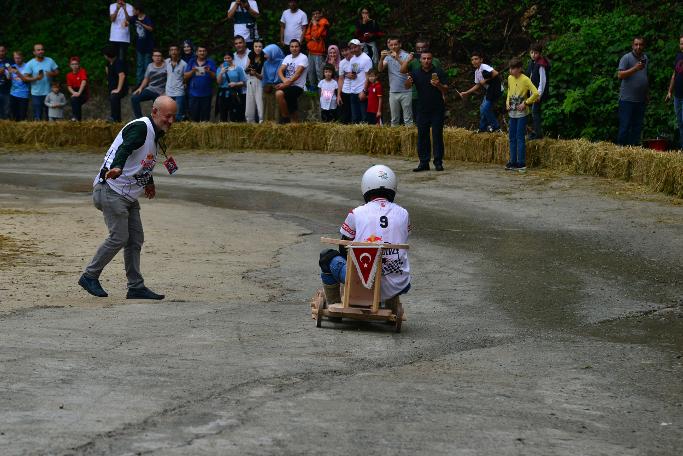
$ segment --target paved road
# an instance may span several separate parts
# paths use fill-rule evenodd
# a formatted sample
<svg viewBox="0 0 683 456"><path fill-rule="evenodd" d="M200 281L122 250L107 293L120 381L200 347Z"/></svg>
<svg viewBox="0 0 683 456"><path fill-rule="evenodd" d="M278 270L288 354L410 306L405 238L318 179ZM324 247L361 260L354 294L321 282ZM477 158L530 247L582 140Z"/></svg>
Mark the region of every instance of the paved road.
<svg viewBox="0 0 683 456"><path fill-rule="evenodd" d="M181 172L172 177L159 176L156 183L181 218L187 203L206 205L218 211L232 210L264 213L274 226L288 226L300 236L276 249L269 267L244 272L244 279L268 290L271 298L260 303L235 294L212 300L174 302L172 288L165 303L127 303L110 307L35 308L0 314L0 454L296 455L300 454L551 455L680 455L683 439L683 207L658 196L644 197L619 183L531 171L523 176L494 168L448 163L446 173L412 174L410 161L332 155L244 153L240 154L180 156ZM404 300L409 319L399 335L382 325L325 322L319 330L310 319L308 301L317 285L316 266L320 235L334 235L347 210L359 203L359 177L368 164L385 161L399 173L399 202L409 210L414 227L410 253L414 274L412 291ZM85 188L100 160L99 154L0 155L0 187L5 193L25 189L89 204ZM257 236L279 236L264 223ZM202 235L202 222L197 220L197 237Z"/></svg>

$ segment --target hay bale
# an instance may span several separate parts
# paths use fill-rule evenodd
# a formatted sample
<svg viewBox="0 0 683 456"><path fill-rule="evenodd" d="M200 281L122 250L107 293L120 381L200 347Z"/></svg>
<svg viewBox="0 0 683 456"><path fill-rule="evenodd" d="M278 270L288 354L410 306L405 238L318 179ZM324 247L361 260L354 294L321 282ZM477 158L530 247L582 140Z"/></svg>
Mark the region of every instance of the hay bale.
<svg viewBox="0 0 683 456"><path fill-rule="evenodd" d="M225 151L249 149L266 150L294 150L398 156L417 158L417 133L414 127L383 127L364 125L345 125L334 123L308 123L280 125L268 121L262 124L228 123L202 123L183 122L174 125L168 136L167 142L170 148ZM581 174L616 178L645 185L655 191L683 197L683 154L664 153L636 147L622 147L606 142L591 142L584 139L572 140L543 139L527 142L527 164L532 167L543 167ZM72 122L20 122L0 121L0 136L5 144L27 145L42 147L107 147L123 125L100 121ZM503 164L508 161L509 147L505 134L477 134L460 128L445 128L444 132L445 158L470 162Z"/></svg>

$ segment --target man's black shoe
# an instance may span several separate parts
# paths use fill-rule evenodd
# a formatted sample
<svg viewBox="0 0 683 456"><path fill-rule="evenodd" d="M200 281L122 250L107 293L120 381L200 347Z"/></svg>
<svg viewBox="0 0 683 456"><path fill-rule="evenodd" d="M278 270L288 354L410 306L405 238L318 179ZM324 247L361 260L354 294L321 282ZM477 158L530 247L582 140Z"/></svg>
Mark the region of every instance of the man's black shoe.
<svg viewBox="0 0 683 456"><path fill-rule="evenodd" d="M165 295L155 293L146 287L141 288L129 288L127 292L126 299L145 299L160 300L164 299Z"/></svg>
<svg viewBox="0 0 683 456"><path fill-rule="evenodd" d="M415 172L428 171L430 168L428 164L421 164L412 170Z"/></svg>
<svg viewBox="0 0 683 456"><path fill-rule="evenodd" d="M436 165L435 166L435 170L438 171L444 171L444 167L440 164Z"/></svg>
<svg viewBox="0 0 683 456"><path fill-rule="evenodd" d="M82 275L77 283L89 293L97 297L107 297L108 295L106 291L102 287L98 279L89 278L84 275Z"/></svg>

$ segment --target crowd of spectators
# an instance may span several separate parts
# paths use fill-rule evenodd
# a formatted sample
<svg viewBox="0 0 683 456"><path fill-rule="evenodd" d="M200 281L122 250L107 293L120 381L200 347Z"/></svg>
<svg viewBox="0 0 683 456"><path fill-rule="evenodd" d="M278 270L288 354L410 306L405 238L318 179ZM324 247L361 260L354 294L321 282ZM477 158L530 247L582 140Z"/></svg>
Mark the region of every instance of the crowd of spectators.
<svg viewBox="0 0 683 456"><path fill-rule="evenodd" d="M110 31L108 44L103 49L106 66L111 121L122 122L121 102L129 95L134 118L142 117L142 103L166 94L178 103L177 120L211 121L213 112L215 121L259 123L273 117L281 123L300 122L299 99L305 91L319 97L320 119L325 122L383 124L382 113L388 107L391 125L418 126L420 163L416 171L428 169L432 147L434 164L437 170L442 168L443 143L442 134L449 80L441 62L431 53L428 39L418 38L414 44L415 52L406 52L399 36L385 36L369 7L360 7L354 33L337 44L329 42L330 22L321 8L313 8L310 16L292 0L279 18L279 43L266 43L260 38L257 23L261 15L257 0L236 0L229 3L225 18L233 23L233 40L219 63L212 59L206 46L187 39L164 50L158 47L154 36L155 24L141 3L129 4L119 0L109 6ZM64 85L59 83L60 69L40 42L33 47L33 58L26 62L21 51L14 51L10 61L7 46L0 46L0 119L26 120L30 112L34 120L64 118L64 106L71 104L71 121L81 121L83 104L91 98L88 75L77 56L70 57ZM511 159L508 168L524 168L524 143L527 130L527 115L531 118L529 140L542 137L542 105L549 95L550 61L542 55L542 46L534 43L529 51L530 59L524 76L520 60L511 65L505 104L509 116L508 129L511 145ZM647 97L649 59L645 53L645 41L638 37L633 40L632 50L619 61L618 76L620 82L618 144L633 145L640 143ZM474 73L474 86L457 94L464 99L477 92L481 93L479 132L488 133L502 131L496 108L506 89L500 72L485 62L484 55L476 50L470 55ZM683 40L681 36L681 52L676 58L667 99L673 98L677 122L683 138ZM131 41L135 46L135 71L129 75L128 52ZM521 84L527 88L525 94L511 92ZM380 80L388 81L388 87L383 87Z"/></svg>

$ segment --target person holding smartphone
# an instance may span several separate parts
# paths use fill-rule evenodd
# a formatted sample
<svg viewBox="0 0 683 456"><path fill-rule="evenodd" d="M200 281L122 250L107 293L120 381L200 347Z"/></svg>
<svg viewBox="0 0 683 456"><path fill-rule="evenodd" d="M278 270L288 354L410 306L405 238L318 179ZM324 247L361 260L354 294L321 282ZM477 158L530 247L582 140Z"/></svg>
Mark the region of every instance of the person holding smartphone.
<svg viewBox="0 0 683 456"><path fill-rule="evenodd" d="M260 16L258 5L256 0L237 0L230 3L227 15L227 20L234 20L233 37L240 36L244 38L249 48L251 48L252 44L258 37L258 33L256 27L256 19Z"/></svg>
<svg viewBox="0 0 683 456"><path fill-rule="evenodd" d="M24 72L24 81L31 83L31 104L33 112L33 120L40 120L44 119L46 112L46 108L44 104L45 98L51 91L51 83L52 79L59 74L58 66L53 59L45 56L45 49L42 43L36 43L33 49L34 58L27 63Z"/></svg>
<svg viewBox="0 0 683 456"><path fill-rule="evenodd" d="M197 46L196 57L188 63L184 77L188 84L190 97L189 104L190 117L192 121L209 121L211 112L212 85L216 78L216 71L217 67L213 61L207 57L208 52L206 46Z"/></svg>
<svg viewBox="0 0 683 456"><path fill-rule="evenodd" d="M621 81L618 112L619 116L619 128L617 140L617 144L624 145L638 145L641 141L641 136L648 97L648 77L647 70L649 59L645 53L645 40L641 37L635 37L632 42L632 51L621 57L618 68L618 77Z"/></svg>
<svg viewBox="0 0 683 456"><path fill-rule="evenodd" d="M429 160L433 154L433 161L436 171L443 171L443 161L444 149L443 130L445 119L445 96L448 90L448 81L446 73L440 68L434 66L432 52L426 51L420 54L420 69L409 72L405 84L406 88L415 87L418 95L419 103L419 112L417 118L417 151L419 159L419 164L412 172L422 172L430 169Z"/></svg>

